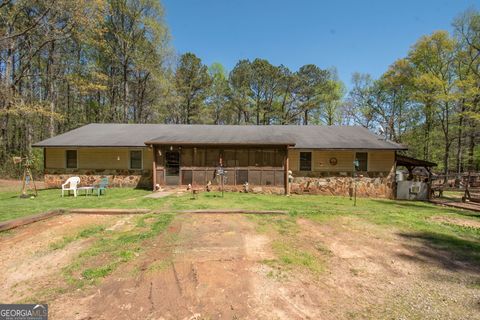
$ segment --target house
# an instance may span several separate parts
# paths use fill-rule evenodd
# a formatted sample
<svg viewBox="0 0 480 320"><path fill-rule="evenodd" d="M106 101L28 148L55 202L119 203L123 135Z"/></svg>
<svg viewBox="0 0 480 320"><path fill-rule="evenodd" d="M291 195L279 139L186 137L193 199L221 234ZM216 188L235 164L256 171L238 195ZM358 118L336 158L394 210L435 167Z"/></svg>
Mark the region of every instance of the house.
<svg viewBox="0 0 480 320"><path fill-rule="evenodd" d="M35 144L44 150L45 183L49 187L57 187L70 176L79 175L85 184L93 184L104 176L108 176L113 185L153 188L157 185L185 185L204 186L210 181L214 187L219 183L218 169L221 163L225 172L224 183L227 189L241 190L246 182L253 188L266 192L342 194L347 195L351 190L353 174L358 177L358 194L366 196L391 197L394 179L396 152L406 147L386 140L361 127L355 126L317 126L273 125L269 126L237 125L112 124L89 124ZM290 170L294 179L288 179Z"/></svg>

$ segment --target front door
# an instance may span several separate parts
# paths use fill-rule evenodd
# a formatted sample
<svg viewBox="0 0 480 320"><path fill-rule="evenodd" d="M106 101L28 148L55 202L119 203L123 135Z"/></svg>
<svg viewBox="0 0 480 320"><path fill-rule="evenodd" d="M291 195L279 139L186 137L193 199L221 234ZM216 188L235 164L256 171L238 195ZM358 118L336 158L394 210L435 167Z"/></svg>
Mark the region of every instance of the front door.
<svg viewBox="0 0 480 320"><path fill-rule="evenodd" d="M165 155L165 179L166 185L177 185L179 184L180 162L180 153L177 151L167 151Z"/></svg>

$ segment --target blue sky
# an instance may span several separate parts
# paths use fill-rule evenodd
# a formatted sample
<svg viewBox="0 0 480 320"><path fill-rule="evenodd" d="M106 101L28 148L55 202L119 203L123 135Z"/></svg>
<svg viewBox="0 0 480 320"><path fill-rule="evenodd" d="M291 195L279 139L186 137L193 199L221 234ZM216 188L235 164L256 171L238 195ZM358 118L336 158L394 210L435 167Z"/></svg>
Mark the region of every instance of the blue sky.
<svg viewBox="0 0 480 320"><path fill-rule="evenodd" d="M337 1L289 0L162 0L174 47L179 54L190 51L200 57L205 64L220 62L229 72L239 59L265 58L275 65L283 64L295 71L302 65L312 63L324 68L336 67L341 80L349 87L352 72L370 73L375 77L380 76L393 61L406 55L410 47L420 36L431 33L436 30L450 30L453 19L468 8L480 9L480 0L415 0Z"/></svg>

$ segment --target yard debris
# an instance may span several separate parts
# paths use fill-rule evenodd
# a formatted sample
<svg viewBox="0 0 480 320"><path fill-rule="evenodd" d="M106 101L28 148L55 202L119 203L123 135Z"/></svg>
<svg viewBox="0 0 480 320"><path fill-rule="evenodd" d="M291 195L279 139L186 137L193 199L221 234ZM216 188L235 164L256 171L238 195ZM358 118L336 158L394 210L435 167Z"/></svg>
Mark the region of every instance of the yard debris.
<svg viewBox="0 0 480 320"><path fill-rule="evenodd" d="M32 223L50 218L61 214L65 213L65 210L55 210L29 216L15 219L3 222L0 223L0 232L15 228Z"/></svg>
<svg viewBox="0 0 480 320"><path fill-rule="evenodd" d="M80 208L78 209L72 209L71 208L70 213L81 214L143 214L148 213L152 210L148 209L122 209L100 208Z"/></svg>
<svg viewBox="0 0 480 320"><path fill-rule="evenodd" d="M288 214L288 211L282 210L256 210L234 209L201 209L199 210L184 210L176 211L176 213L184 213L205 214Z"/></svg>

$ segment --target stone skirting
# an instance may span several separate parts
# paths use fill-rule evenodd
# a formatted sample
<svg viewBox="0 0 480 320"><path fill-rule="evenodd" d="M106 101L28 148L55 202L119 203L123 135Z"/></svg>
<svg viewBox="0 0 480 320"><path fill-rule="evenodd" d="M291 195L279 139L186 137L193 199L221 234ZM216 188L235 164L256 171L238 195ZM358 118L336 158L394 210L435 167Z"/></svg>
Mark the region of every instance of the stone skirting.
<svg viewBox="0 0 480 320"><path fill-rule="evenodd" d="M249 186L248 191L248 193L263 194L279 194L281 195L285 193L283 187L267 186ZM245 192L243 185L235 185L237 186L229 185L225 185L224 187L224 191L227 192ZM221 191L221 187L217 185L212 185L211 187L211 191L216 191L220 192Z"/></svg>
<svg viewBox="0 0 480 320"><path fill-rule="evenodd" d="M80 176L82 186L98 184L101 179L105 177L109 178L110 187L135 187L152 189L152 177L151 170L122 170L118 169L100 170L57 170L47 169L44 175L45 184L47 188L60 188L62 183L72 176ZM347 177L336 176L332 177L295 177L290 184L290 192L293 194L314 194L344 196L348 196L353 192L354 180L352 177ZM393 184L392 173L383 177L357 177L357 196L362 197L389 198L393 198ZM249 185L249 193L280 194L284 194L284 187L262 186ZM245 188L241 185L234 186L230 185L225 185L224 190L228 192L243 192ZM212 191L220 191L220 186L216 185L211 185Z"/></svg>
<svg viewBox="0 0 480 320"><path fill-rule="evenodd" d="M295 177L290 185L291 193L298 194L319 194L326 195L349 196L353 194L354 186L354 178L350 177L329 177L323 178L301 177ZM393 197L393 182L390 175L389 176L372 178L368 177L360 177L356 178L356 193L358 197L391 198Z"/></svg>
<svg viewBox="0 0 480 320"><path fill-rule="evenodd" d="M152 174L151 170L129 170L115 169L95 170L81 169L71 170L60 169L56 170L50 169L46 169L44 175L45 186L48 188L60 188L61 186L69 177L76 176L80 177L82 186L88 186L98 184L102 178L108 177L109 181L109 186L116 187L126 187L145 188L152 189Z"/></svg>

